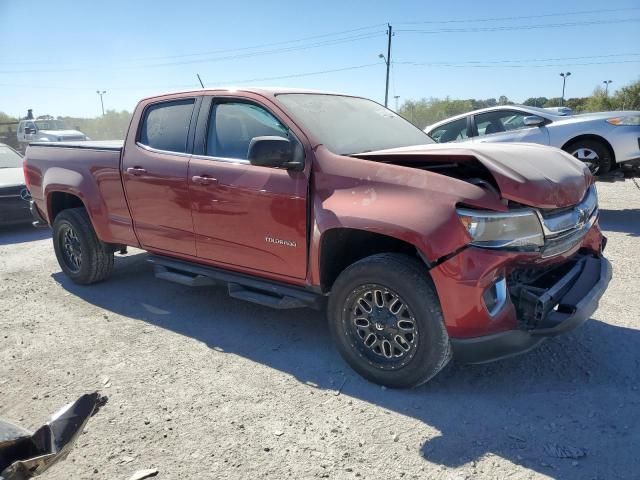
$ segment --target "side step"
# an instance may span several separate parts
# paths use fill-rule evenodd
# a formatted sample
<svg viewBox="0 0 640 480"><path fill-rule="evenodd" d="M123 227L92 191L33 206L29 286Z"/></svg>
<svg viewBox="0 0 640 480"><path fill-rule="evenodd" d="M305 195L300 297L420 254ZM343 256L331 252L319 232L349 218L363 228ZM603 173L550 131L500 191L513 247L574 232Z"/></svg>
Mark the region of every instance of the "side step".
<svg viewBox="0 0 640 480"><path fill-rule="evenodd" d="M317 292L272 281L257 278L247 275L157 255L150 255L148 261L154 265L155 276L161 279L192 287L227 284L229 293L231 297L278 309L286 309L310 307L320 309L323 304L323 296Z"/></svg>

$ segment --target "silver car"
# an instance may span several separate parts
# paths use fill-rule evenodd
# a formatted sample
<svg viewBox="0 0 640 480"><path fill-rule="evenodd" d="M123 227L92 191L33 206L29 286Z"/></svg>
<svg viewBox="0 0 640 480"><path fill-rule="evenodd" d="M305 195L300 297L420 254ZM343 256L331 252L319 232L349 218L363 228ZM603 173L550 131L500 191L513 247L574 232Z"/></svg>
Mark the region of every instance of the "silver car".
<svg viewBox="0 0 640 480"><path fill-rule="evenodd" d="M625 111L592 113L567 116L558 115L545 109L518 105L505 105L478 110L446 119L425 128L425 132L439 143L462 141L495 142L522 142L543 144L561 148L586 163L594 174L605 174L617 164L631 164L640 165L640 111Z"/></svg>

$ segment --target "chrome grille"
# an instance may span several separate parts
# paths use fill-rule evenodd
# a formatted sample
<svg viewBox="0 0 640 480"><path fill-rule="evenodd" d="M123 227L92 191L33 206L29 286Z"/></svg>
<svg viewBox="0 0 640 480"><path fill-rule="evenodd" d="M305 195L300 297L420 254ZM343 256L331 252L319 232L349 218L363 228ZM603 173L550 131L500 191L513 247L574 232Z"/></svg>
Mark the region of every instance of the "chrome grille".
<svg viewBox="0 0 640 480"><path fill-rule="evenodd" d="M537 211L542 225L545 237L545 244L541 252L543 257L549 257L557 255L567 251L579 244L584 238L598 217L598 208L597 195L595 186L591 186L583 199L580 203L569 209L564 209L560 211Z"/></svg>

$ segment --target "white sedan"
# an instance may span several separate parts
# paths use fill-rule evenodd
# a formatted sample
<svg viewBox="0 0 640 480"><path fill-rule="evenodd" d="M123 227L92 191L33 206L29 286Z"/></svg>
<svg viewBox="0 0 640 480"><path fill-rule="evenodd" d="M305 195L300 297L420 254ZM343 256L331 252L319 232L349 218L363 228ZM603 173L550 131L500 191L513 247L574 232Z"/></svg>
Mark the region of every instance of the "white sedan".
<svg viewBox="0 0 640 480"><path fill-rule="evenodd" d="M565 116L556 114L545 109L518 105L505 105L478 110L452 117L429 126L424 130L438 143L461 141L498 142L523 142L543 144L561 148L586 163L594 174L604 174L616 165L625 163L640 165L640 111L603 112Z"/></svg>

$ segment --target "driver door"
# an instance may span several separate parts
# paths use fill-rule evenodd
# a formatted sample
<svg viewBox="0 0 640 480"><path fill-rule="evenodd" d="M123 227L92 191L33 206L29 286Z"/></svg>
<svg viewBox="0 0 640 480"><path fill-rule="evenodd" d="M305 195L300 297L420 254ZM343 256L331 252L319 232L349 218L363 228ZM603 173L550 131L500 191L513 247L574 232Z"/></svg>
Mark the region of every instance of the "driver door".
<svg viewBox="0 0 640 480"><path fill-rule="evenodd" d="M205 102L198 123L200 132L200 122L208 124L204 137L204 155L195 155L190 159L188 178L195 235L197 256L211 262L237 267L245 271L260 271L272 274L300 279L306 277L308 177L306 171L301 171L251 165L247 159L249 144L252 138L262 136L276 136L287 137L302 146L290 132L288 127L264 106L251 101L219 98L211 102L210 110L205 112Z"/></svg>

